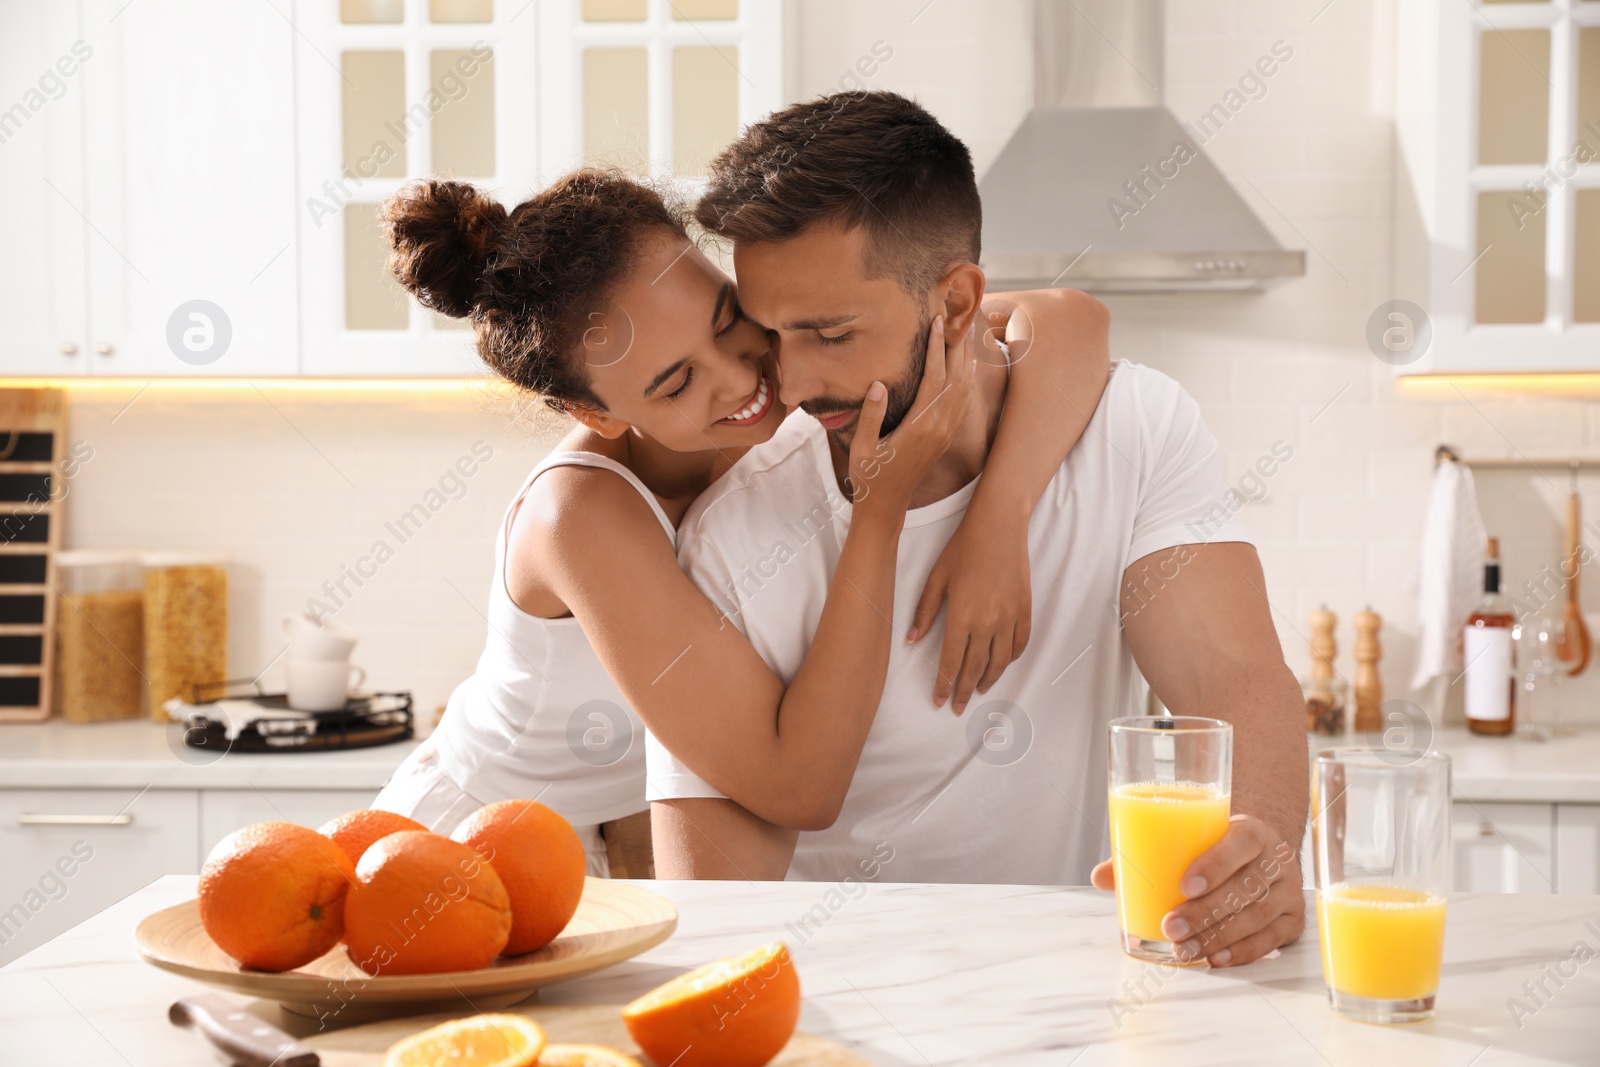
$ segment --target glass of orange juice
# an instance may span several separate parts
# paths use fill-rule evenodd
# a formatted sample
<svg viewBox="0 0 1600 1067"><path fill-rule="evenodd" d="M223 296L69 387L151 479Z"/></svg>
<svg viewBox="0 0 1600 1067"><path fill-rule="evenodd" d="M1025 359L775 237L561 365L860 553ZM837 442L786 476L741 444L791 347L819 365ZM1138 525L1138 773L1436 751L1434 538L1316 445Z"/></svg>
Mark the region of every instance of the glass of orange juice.
<svg viewBox="0 0 1600 1067"><path fill-rule="evenodd" d="M1312 846L1315 857L1318 932L1325 980L1333 1009L1354 1020L1377 1023L1409 1022L1432 1017L1440 973L1450 872L1450 759L1441 753L1362 748L1320 751L1312 772Z"/></svg>
<svg viewBox="0 0 1600 1067"><path fill-rule="evenodd" d="M1178 887L1189 865L1225 835L1230 817L1232 726L1220 720L1195 717L1137 717L1114 719L1109 726L1109 824L1118 911L1124 950L1135 957L1156 962L1199 962L1179 960L1161 929L1162 919L1185 899Z"/></svg>

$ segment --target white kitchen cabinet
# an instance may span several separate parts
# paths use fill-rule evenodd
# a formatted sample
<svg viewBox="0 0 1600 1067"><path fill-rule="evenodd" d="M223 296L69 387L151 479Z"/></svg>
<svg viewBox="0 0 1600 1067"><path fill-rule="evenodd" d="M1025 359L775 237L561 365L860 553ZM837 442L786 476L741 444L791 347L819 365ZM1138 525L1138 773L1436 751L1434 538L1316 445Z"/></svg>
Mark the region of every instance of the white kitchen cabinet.
<svg viewBox="0 0 1600 1067"><path fill-rule="evenodd" d="M218 4L195 0L130 5L123 0L85 0L80 5L20 0L0 6L0 229L9 253L0 267L0 303L7 327L0 341L0 375L189 376L292 375L298 371L293 27L272 4Z"/></svg>
<svg viewBox="0 0 1600 1067"><path fill-rule="evenodd" d="M669 0L597 5L574 0L413 0L249 3L8 0L0 6L0 223L13 254L0 267L0 376L475 376L485 374L466 325L422 310L389 278L377 208L409 179L431 175L470 180L510 205L584 162L694 180L715 151L783 101L782 4L767 0L725 0L688 14Z"/></svg>
<svg viewBox="0 0 1600 1067"><path fill-rule="evenodd" d="M0 964L7 963L163 875L197 873L198 800L196 792L129 789L0 790L0 954Z"/></svg>
<svg viewBox="0 0 1600 1067"><path fill-rule="evenodd" d="M1454 862L1454 890L1460 892L1505 892L1548 893L1555 892L1555 806L1550 804L1488 803L1458 799L1452 805L1452 838Z"/></svg>
<svg viewBox="0 0 1600 1067"><path fill-rule="evenodd" d="M782 5L774 0L729 0L695 9L666 0L598 4L575 0L396 0L387 3L301 4L296 8L302 334L304 375L389 376L484 375L467 324L430 313L410 300L387 273L385 242L375 216L381 203L411 179L435 176L470 181L509 207L579 165L595 164L653 177L701 177L712 154L737 136L740 129L783 104Z"/></svg>
<svg viewBox="0 0 1600 1067"><path fill-rule="evenodd" d="M264 821L287 821L314 828L343 813L370 805L378 790L222 789L165 790L127 788L119 789L0 789L0 964L6 963L164 874L195 874L217 842L242 826Z"/></svg>
<svg viewBox="0 0 1600 1067"><path fill-rule="evenodd" d="M273 3L219 4L205 0L165 0L156 4L127 4L125 0L85 0L83 34L97 51L83 69L85 214L93 231L88 240L89 365L92 374L152 376L247 376L293 374L298 370L293 26Z"/></svg>
<svg viewBox="0 0 1600 1067"><path fill-rule="evenodd" d="M1558 804L1556 810L1557 891L1564 894L1600 895L1600 804Z"/></svg>
<svg viewBox="0 0 1600 1067"><path fill-rule="evenodd" d="M369 807L376 796L375 790L208 790L200 792L199 857L202 862L216 844L233 831L254 823L268 821L285 821L315 829L335 817L353 810Z"/></svg>
<svg viewBox="0 0 1600 1067"><path fill-rule="evenodd" d="M411 178L437 175L473 182L511 206L537 187L538 97L537 15L518 2L460 3L407 0L394 3L301 4L297 9L297 117L303 374L370 377L467 376L485 373L466 322L436 315L416 305L389 275L386 265L388 248L376 215L381 204Z"/></svg>
<svg viewBox="0 0 1600 1067"><path fill-rule="evenodd" d="M83 202L82 126L83 66L94 59L93 47L81 38L74 4L0 3L0 228L7 252L0 259L0 375L74 376L85 372L87 344L85 240L89 231L79 211Z"/></svg>
<svg viewBox="0 0 1600 1067"><path fill-rule="evenodd" d="M1600 73L1600 4L1587 0L1481 4L1439 0L1399 0L1396 18L1404 48L1395 61L1396 174L1394 296L1414 306L1378 307L1368 326L1369 343L1387 345L1402 373L1564 372L1600 370L1600 195L1593 162L1600 157L1600 95L1592 90ZM1431 326L1431 342L1425 349L1413 340L1426 336Z"/></svg>

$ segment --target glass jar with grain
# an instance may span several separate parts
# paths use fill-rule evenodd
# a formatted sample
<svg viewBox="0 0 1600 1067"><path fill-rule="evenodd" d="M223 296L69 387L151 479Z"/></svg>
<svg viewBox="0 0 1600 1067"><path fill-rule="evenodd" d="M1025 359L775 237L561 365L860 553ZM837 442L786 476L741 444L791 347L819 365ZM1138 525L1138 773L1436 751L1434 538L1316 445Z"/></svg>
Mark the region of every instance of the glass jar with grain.
<svg viewBox="0 0 1600 1067"><path fill-rule="evenodd" d="M198 551L163 551L144 553L144 618L148 706L153 719L164 722L173 720L166 707L170 700L195 701L195 686L216 686L226 678L228 580L225 555Z"/></svg>
<svg viewBox="0 0 1600 1067"><path fill-rule="evenodd" d="M144 607L143 576L139 554L130 550L73 550L56 553L55 563L60 599L57 606L57 660L53 704L63 718L71 722L98 722L140 717L143 711Z"/></svg>

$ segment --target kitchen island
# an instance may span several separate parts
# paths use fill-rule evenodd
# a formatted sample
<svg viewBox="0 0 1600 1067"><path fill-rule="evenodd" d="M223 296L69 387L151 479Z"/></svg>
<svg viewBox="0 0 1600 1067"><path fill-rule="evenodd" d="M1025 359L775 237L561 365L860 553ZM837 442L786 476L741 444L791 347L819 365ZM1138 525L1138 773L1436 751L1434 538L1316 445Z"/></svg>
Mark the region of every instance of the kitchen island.
<svg viewBox="0 0 1600 1067"><path fill-rule="evenodd" d="M685 969L781 937L793 950L805 997L801 1029L836 1040L874 1063L902 1065L1213 1065L1266 1064L1435 1065L1592 1064L1600 1062L1600 897L1462 894L1451 899L1438 1012L1431 1021L1390 1028L1354 1023L1331 1014L1322 985L1314 925L1276 958L1235 969L1162 969L1131 959L1118 951L1112 897L1090 889L975 885L645 882L680 908L680 929L666 943L594 976L544 990L544 1004L623 1003ZM196 878L168 875L0 970L0 1064L198 1067L216 1062L198 1037L167 1022L171 1001L206 988L138 960L130 932L142 916L193 896ZM305 1037L317 1023L282 1013L274 1003L233 998L275 1024ZM1572 953L1580 943L1593 955L1582 963Z"/></svg>

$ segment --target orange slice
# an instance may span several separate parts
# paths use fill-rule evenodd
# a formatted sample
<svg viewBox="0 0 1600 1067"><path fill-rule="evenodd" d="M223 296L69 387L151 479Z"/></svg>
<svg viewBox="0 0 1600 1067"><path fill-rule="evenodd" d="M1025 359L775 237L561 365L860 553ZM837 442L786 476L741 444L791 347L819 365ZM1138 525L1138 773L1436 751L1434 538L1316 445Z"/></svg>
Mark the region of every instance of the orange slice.
<svg viewBox="0 0 1600 1067"><path fill-rule="evenodd" d="M409 1037L390 1047L384 1055L383 1067L432 1067L447 1063L453 1067L532 1067L539 1061L546 1044L545 1032L537 1023L524 1016L509 1014L483 1014L447 1022Z"/></svg>
<svg viewBox="0 0 1600 1067"><path fill-rule="evenodd" d="M801 996L798 977L785 944L776 942L739 957L716 961L679 976L624 1007L622 1019L634 1041L653 1061L678 1067L760 1067L775 1057L791 1037L798 1022Z"/></svg>
<svg viewBox="0 0 1600 1067"><path fill-rule="evenodd" d="M538 1059L538 1067L641 1067L638 1060L609 1047L595 1045L553 1044L547 1046Z"/></svg>

